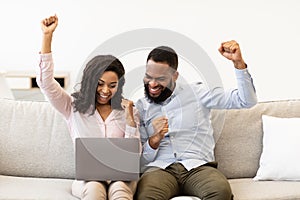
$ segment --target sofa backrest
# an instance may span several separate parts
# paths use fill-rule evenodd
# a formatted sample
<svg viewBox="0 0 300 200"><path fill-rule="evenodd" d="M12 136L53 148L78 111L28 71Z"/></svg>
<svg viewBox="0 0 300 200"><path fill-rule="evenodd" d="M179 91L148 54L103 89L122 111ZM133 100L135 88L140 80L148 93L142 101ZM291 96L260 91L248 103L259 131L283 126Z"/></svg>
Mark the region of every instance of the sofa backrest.
<svg viewBox="0 0 300 200"><path fill-rule="evenodd" d="M263 129L261 116L264 115L286 118L300 117L300 100L288 100L284 101L278 101L257 103L257 105L250 109L249 109L218 111L214 110L212 113L212 122L215 129L215 136L217 135L216 139L215 156L219 164L219 169L224 173L227 178L251 178L255 176L259 166L259 161L262 150ZM225 113L225 118L223 117Z"/></svg>
<svg viewBox="0 0 300 200"><path fill-rule="evenodd" d="M42 177L65 178L74 178L75 167L74 166L74 151L70 135L64 119L48 102L37 102L8 100L0 99L0 174L6 175ZM251 109L233 110L213 110L212 115L212 121L216 142L215 155L219 165L219 169L224 173L227 178L239 178L254 177L257 171L262 148L262 141L263 133L261 116L264 114L279 117L300 117L300 100L280 101L259 103Z"/></svg>
<svg viewBox="0 0 300 200"><path fill-rule="evenodd" d="M52 106L47 102L41 102L19 101L0 99L0 174L4 175L23 176L42 177L65 178L74 178L74 154L72 142L65 122L61 114L54 110Z"/></svg>

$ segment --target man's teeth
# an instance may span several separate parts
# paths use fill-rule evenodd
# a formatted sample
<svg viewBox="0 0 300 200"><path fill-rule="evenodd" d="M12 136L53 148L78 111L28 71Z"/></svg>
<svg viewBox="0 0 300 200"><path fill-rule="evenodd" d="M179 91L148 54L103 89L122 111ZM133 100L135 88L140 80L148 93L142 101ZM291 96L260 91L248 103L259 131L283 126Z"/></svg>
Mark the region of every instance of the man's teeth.
<svg viewBox="0 0 300 200"><path fill-rule="evenodd" d="M158 88L150 88L151 91L155 91L154 92L159 90L161 88L156 87Z"/></svg>

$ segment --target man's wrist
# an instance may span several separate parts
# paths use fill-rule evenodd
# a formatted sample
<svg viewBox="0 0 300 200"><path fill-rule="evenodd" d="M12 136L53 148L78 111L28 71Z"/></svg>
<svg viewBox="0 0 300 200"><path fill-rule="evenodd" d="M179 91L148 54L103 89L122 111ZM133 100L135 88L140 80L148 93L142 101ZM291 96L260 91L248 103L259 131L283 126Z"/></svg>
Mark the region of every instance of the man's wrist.
<svg viewBox="0 0 300 200"><path fill-rule="evenodd" d="M161 140L158 136L159 135L155 134L150 137L149 138L149 144L151 148L156 149L157 149L160 143L160 139Z"/></svg>
<svg viewBox="0 0 300 200"><path fill-rule="evenodd" d="M242 60L240 61L234 61L234 67L237 69L246 69L247 67L246 63Z"/></svg>

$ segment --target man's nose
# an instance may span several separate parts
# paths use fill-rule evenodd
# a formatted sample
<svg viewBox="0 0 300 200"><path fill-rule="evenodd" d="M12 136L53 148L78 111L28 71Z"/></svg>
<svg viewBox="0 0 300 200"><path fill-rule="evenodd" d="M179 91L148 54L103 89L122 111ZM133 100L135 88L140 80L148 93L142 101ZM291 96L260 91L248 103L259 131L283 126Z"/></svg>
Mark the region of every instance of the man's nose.
<svg viewBox="0 0 300 200"><path fill-rule="evenodd" d="M149 84L151 87L159 85L158 84L158 83L155 79L151 79L149 82Z"/></svg>

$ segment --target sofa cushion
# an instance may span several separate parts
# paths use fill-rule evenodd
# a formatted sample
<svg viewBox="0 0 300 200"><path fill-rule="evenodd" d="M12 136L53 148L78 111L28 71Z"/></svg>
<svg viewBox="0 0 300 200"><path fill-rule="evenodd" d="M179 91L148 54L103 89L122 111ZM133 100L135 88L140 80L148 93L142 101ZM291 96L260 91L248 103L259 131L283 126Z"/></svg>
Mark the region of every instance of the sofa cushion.
<svg viewBox="0 0 300 200"><path fill-rule="evenodd" d="M73 200L79 200L75 197L71 193L72 180L64 179L40 178L21 177L3 176L0 175L0 186L1 190L0 195L0 200L15 199L42 199Z"/></svg>
<svg viewBox="0 0 300 200"><path fill-rule="evenodd" d="M235 200L293 200L300 199L300 182L290 181L255 181L251 178L247 178L243 179L235 179L229 180Z"/></svg>
<svg viewBox="0 0 300 200"><path fill-rule="evenodd" d="M66 123L61 114L54 110L50 103L46 102L16 101L10 100L0 99L0 164L0 174L4 175L21 176L47 177L60 178L74 178L74 154L72 142L67 128Z"/></svg>
<svg viewBox="0 0 300 200"><path fill-rule="evenodd" d="M262 116L263 124L263 149L262 154L260 158L260 165L254 180L300 180L300 160L298 159L300 150L300 118L280 118L264 115Z"/></svg>
<svg viewBox="0 0 300 200"><path fill-rule="evenodd" d="M250 109L244 109L220 111L216 110L212 111L212 119L213 127L217 127L215 130L215 134L217 134L215 152L216 159L219 164L218 168L224 173L227 178L253 178L258 170L260 157L262 150L262 140L263 136L262 121L262 115L269 115L277 117L300 117L300 100L285 100L287 101L265 102L259 103ZM224 123L219 115L223 115L225 111L225 116Z"/></svg>

